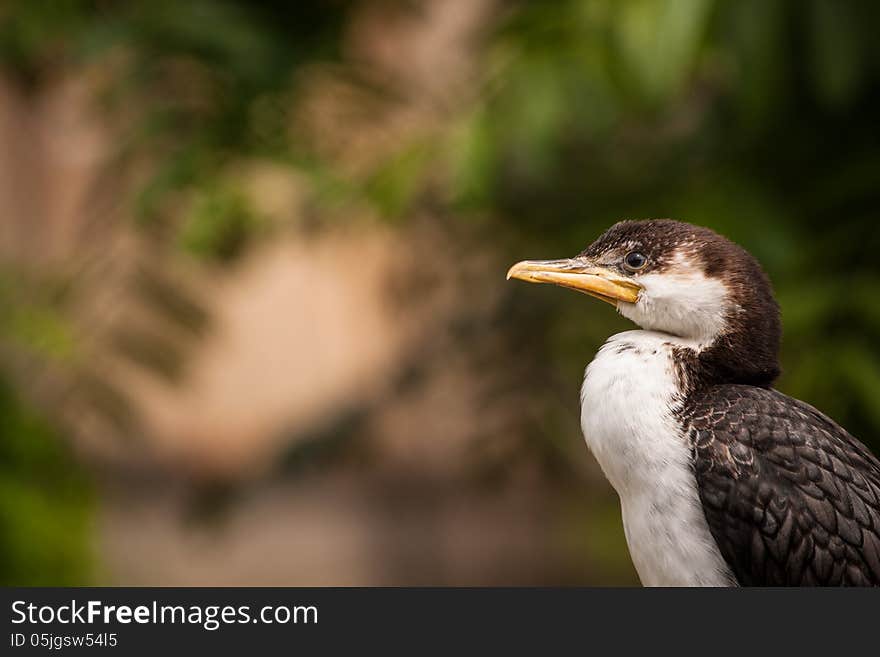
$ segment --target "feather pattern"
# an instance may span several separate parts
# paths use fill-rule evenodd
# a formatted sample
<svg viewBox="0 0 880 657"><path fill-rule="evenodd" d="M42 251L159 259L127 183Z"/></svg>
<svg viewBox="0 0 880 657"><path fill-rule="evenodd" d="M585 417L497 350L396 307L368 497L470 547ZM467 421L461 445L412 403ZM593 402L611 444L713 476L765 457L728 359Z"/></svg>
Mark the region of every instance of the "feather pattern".
<svg viewBox="0 0 880 657"><path fill-rule="evenodd" d="M862 444L832 420L809 405L771 389L725 383L696 390L689 395L681 413L691 445L700 499L712 534L722 554L741 585L797 586L880 585L880 462Z"/></svg>

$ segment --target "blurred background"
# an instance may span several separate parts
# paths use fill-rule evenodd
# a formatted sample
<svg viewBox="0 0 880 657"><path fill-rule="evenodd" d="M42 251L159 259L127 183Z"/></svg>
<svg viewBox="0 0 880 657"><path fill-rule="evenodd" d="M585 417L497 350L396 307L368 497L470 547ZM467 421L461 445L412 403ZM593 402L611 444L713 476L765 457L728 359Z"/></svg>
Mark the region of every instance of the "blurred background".
<svg viewBox="0 0 880 657"><path fill-rule="evenodd" d="M629 326L605 306L564 290L503 282L507 267L518 259L572 256L620 218L672 217L713 227L752 250L770 273L781 301L785 330L781 389L821 408L880 451L880 41L880 5L874 2L753 0L359 0L1 1L0 19L0 581L5 584L211 585L637 584L625 547L617 501L579 435L578 394L583 368L606 337Z"/></svg>

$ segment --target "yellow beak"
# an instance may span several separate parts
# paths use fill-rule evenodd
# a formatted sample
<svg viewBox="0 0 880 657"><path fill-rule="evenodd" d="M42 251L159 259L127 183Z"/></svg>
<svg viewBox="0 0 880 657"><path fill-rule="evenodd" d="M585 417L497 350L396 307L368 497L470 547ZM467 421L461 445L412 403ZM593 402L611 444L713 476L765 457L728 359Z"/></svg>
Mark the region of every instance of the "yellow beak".
<svg viewBox="0 0 880 657"><path fill-rule="evenodd" d="M522 261L512 266L507 273L507 280L514 278L533 283L550 283L585 293L607 302L616 307L618 302L636 303L641 287L631 279L613 270L595 265L586 258L577 257L569 259L542 261Z"/></svg>

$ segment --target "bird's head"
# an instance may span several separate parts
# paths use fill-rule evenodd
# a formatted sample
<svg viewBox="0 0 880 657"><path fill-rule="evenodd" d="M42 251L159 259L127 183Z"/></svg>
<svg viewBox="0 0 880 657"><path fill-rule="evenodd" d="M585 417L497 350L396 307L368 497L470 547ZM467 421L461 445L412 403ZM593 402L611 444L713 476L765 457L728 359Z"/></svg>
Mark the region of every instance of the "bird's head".
<svg viewBox="0 0 880 657"><path fill-rule="evenodd" d="M768 385L778 374L778 352L781 328L778 308L768 279L758 263L747 251L709 229L671 220L619 221L573 259L520 262L511 267L506 276L536 283L551 283L585 293L614 305L620 313L644 329L668 333L693 346L707 376L714 380Z"/></svg>

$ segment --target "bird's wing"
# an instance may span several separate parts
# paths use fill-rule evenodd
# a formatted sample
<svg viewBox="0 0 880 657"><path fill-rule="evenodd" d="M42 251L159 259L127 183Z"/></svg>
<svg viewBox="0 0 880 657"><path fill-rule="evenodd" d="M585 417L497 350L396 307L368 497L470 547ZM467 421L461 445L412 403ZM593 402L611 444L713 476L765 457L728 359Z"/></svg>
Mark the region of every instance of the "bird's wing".
<svg viewBox="0 0 880 657"><path fill-rule="evenodd" d="M741 585L880 585L880 462L857 440L815 408L773 390L737 385L718 385L688 398L685 409L699 493L708 524L721 552Z"/></svg>

